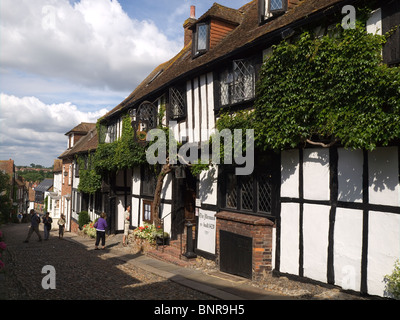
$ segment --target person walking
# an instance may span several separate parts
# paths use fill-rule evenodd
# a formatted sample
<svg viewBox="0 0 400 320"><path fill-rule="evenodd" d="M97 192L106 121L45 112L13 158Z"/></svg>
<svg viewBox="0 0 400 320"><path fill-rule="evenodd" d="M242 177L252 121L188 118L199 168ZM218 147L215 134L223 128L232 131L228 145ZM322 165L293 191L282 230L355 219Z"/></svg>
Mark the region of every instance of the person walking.
<svg viewBox="0 0 400 320"><path fill-rule="evenodd" d="M99 250L98 246L101 239L102 245L102 249L106 248L105 247L105 233L107 226L106 218L106 214L103 212L102 212L99 219L98 220L94 225L94 226L96 229L96 235L95 250Z"/></svg>
<svg viewBox="0 0 400 320"><path fill-rule="evenodd" d="M65 223L65 218L64 214L61 214L61 218L58 220L59 232L59 239L62 239L64 234Z"/></svg>
<svg viewBox="0 0 400 320"><path fill-rule="evenodd" d="M129 233L130 221L130 213L131 209L130 204L127 208L127 209L124 214L124 229L123 242L123 246L127 246L127 238Z"/></svg>
<svg viewBox="0 0 400 320"><path fill-rule="evenodd" d="M39 240L37 241L42 241L42 238L39 232L39 229L40 219L36 212L32 209L30 210L31 220L31 225L29 229L27 237L24 243L28 243L31 236L34 231L38 236Z"/></svg>
<svg viewBox="0 0 400 320"><path fill-rule="evenodd" d="M52 226L52 222L53 222L51 217L49 216L49 212L46 212L45 216L43 217L44 231L44 240L48 240L49 238L50 231Z"/></svg>

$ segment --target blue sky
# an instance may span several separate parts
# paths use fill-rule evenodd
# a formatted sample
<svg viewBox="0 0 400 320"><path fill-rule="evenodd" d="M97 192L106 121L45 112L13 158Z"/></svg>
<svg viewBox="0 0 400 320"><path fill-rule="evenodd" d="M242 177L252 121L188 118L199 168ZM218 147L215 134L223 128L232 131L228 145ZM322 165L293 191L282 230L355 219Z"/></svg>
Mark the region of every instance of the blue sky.
<svg viewBox="0 0 400 320"><path fill-rule="evenodd" d="M36 0L0 0L0 160L14 159L16 165L28 165L32 163L51 166L53 162L67 147L67 140L64 134L81 122L93 122L117 105L158 65L174 56L183 46L183 22L189 17L191 4L196 6L196 17L200 17L214 4L213 0ZM219 0L219 4L237 9L250 0Z"/></svg>

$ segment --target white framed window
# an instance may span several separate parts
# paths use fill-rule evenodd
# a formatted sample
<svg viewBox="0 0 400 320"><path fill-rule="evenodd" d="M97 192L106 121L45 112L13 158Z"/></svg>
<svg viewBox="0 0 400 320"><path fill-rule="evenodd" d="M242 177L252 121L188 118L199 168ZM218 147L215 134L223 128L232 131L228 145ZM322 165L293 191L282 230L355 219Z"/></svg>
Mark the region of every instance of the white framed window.
<svg viewBox="0 0 400 320"><path fill-rule="evenodd" d="M69 165L68 180L68 185L71 185L72 181L72 164Z"/></svg>

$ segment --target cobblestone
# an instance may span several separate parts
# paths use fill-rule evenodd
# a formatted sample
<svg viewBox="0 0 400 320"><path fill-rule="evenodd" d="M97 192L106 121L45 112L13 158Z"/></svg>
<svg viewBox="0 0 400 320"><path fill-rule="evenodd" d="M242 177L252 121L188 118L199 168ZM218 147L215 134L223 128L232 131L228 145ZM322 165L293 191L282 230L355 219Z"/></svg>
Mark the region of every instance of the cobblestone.
<svg viewBox="0 0 400 320"><path fill-rule="evenodd" d="M187 300L209 300L215 298L183 286L134 266L116 257L108 249L100 250L88 249L72 241L58 239L55 232L51 232L50 240L38 242L35 233L31 238L29 243L23 243L28 231L29 224L11 224L1 227L6 237L7 250L4 254L6 265L5 269L6 299L13 300L42 300L46 299L55 300ZM47 275L42 273L42 268L47 265L55 266L56 274L56 290L46 290L42 288L42 279Z"/></svg>

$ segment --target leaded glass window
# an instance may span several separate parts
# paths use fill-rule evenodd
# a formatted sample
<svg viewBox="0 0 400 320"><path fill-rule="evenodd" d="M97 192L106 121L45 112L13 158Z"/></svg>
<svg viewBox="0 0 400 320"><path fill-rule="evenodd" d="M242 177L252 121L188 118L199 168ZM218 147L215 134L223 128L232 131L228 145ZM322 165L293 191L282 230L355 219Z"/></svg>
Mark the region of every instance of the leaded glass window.
<svg viewBox="0 0 400 320"><path fill-rule="evenodd" d="M194 45L193 52L194 56L204 53L208 50L209 46L209 28L208 24L204 23L201 23L197 24L194 36L194 40L193 45Z"/></svg>
<svg viewBox="0 0 400 320"><path fill-rule="evenodd" d="M186 94L183 88L174 87L170 87L170 110L171 118L174 119L178 119L186 117L186 109L187 111L186 102Z"/></svg>
<svg viewBox="0 0 400 320"><path fill-rule="evenodd" d="M197 45L198 52L199 51L208 49L207 48L207 34L208 30L207 25L203 24L198 26Z"/></svg>
<svg viewBox="0 0 400 320"><path fill-rule="evenodd" d="M156 127L157 125L157 111L153 104L149 102L145 102L140 105L140 106L138 110L138 115L137 115L140 122L146 123L149 127L143 130L144 131L149 130Z"/></svg>
<svg viewBox="0 0 400 320"><path fill-rule="evenodd" d="M225 69L220 75L220 102L221 106L226 106L232 104L238 103L252 99L255 97L255 69L253 60L247 59L243 59L241 60L235 60L230 68Z"/></svg>
<svg viewBox="0 0 400 320"><path fill-rule="evenodd" d="M262 167L254 171L253 174L246 176L236 176L235 171L227 168L223 169L222 178L223 197L222 202L222 207L228 210L263 215L271 215L272 209L272 175L269 167Z"/></svg>
<svg viewBox="0 0 400 320"><path fill-rule="evenodd" d="M233 208L233 209L237 207L237 186L236 175L231 174L226 176L226 207L229 208Z"/></svg>
<svg viewBox="0 0 400 320"><path fill-rule="evenodd" d="M287 0L269 0L269 8L268 8L270 13L279 12L281 12L286 11L287 7Z"/></svg>
<svg viewBox="0 0 400 320"><path fill-rule="evenodd" d="M244 100L248 100L254 98L255 88L255 75L254 68L250 60L237 60L233 62L234 80L233 102L236 103Z"/></svg>
<svg viewBox="0 0 400 320"><path fill-rule="evenodd" d="M144 166L142 169L142 176L141 180L142 186L142 194L145 195L150 196L154 196L155 188L156 188L157 180L154 171L149 168L150 167Z"/></svg>

